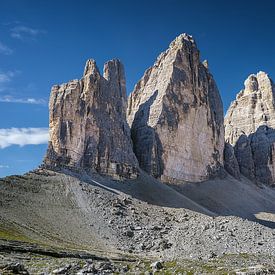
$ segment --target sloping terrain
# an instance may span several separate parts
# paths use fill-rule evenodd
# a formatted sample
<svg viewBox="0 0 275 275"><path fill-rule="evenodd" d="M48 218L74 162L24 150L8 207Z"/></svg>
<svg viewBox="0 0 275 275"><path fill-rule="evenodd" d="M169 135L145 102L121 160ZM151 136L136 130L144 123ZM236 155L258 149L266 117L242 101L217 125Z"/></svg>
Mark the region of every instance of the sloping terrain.
<svg viewBox="0 0 275 275"><path fill-rule="evenodd" d="M124 216L128 216L130 222L135 219L135 208L148 211L148 204L179 208L184 208L211 215L210 211L200 206L168 186L162 184L149 176L143 175L137 180L122 182L113 181L107 178L103 178L96 174L92 177L82 175L82 179L64 174L41 170L21 176L13 176L2 179L0 184L1 218L1 223L15 232L19 231L24 239L27 238L39 243L67 247L89 249L101 251L116 252L119 245L111 221L117 222ZM126 205L122 202L126 199ZM133 201L132 197L137 198Z"/></svg>
<svg viewBox="0 0 275 275"><path fill-rule="evenodd" d="M275 251L275 231L271 228L236 216L242 217L257 221L254 215L266 215L274 213L274 190L267 187L258 187L243 178L241 183L229 176L224 179L195 184L186 184L181 187L169 186L159 182L151 177L142 173L138 179L125 181L115 181L97 174L91 176L82 174L81 178L68 171L58 172L40 169L24 175L7 177L0 180L0 239L5 240L25 242L38 245L47 249L55 249L67 251L85 251L94 255L111 258L118 257L130 257L136 259L162 259L166 261L190 260L207 262L224 257L224 255L257 255L266 264L273 263Z"/></svg>
<svg viewBox="0 0 275 275"><path fill-rule="evenodd" d="M275 189L268 187L265 185L257 185L243 176L240 181L230 176L228 176L224 179L219 179L211 180L201 183L188 183L178 186L174 185L173 187L178 191L197 203L218 215L230 215L237 216L254 221L256 221L268 227L275 228Z"/></svg>

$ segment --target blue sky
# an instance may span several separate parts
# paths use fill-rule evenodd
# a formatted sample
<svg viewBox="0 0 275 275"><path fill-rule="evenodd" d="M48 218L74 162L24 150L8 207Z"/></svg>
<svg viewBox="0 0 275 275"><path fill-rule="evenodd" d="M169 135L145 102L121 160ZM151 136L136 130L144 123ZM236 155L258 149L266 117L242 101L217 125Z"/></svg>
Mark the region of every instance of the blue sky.
<svg viewBox="0 0 275 275"><path fill-rule="evenodd" d="M128 93L132 90L133 86L142 75L145 69L152 65L159 53L166 49L171 41L179 34L185 32L193 35L201 52L201 59L207 59L222 96L225 110L241 88L246 77L250 74L263 69L275 80L275 1L200 1L152 0L126 1L118 0L114 1L56 0L1 0L0 5L0 171L0 177L12 174L23 173L36 167L41 161L45 153L48 122L48 111L47 102L52 85L81 77L86 59L94 58L101 70L105 61L114 58L120 58L125 65Z"/></svg>

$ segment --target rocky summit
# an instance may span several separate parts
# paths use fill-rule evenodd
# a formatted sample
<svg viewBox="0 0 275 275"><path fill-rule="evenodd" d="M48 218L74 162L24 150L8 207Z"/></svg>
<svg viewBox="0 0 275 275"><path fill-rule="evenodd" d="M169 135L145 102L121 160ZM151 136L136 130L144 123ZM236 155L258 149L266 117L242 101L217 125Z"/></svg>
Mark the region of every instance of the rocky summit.
<svg viewBox="0 0 275 275"><path fill-rule="evenodd" d="M238 93L235 101L232 102L225 117L225 140L234 147L234 151L239 167L241 173L250 179L262 183L274 185L275 181L275 154L274 150L275 134L275 108L274 103L275 87L270 77L264 71L259 73L250 75L244 83L245 88ZM238 171L237 167L234 171Z"/></svg>
<svg viewBox="0 0 275 275"><path fill-rule="evenodd" d="M131 128L131 133L134 145L134 150L140 165L143 170L164 182L177 183L184 181L202 181L218 173L223 163L224 135L223 116L223 105L215 82L209 71L207 62L200 62L200 53L192 36L183 33L171 43L168 49L159 56L153 66L147 69L140 81L136 85L128 100L127 120Z"/></svg>
<svg viewBox="0 0 275 275"><path fill-rule="evenodd" d="M73 80L65 84L53 86L51 93L49 106L50 112L50 137L48 149L44 162L47 167L53 167L57 168L63 166L84 169L98 172L118 178L122 177L131 178L135 178L138 173L138 162L133 152L129 126L126 121L126 108L127 104L126 93L126 86L123 66L119 60L111 60L104 65L104 73L102 77L94 60L88 60L85 67L83 78L80 80Z"/></svg>

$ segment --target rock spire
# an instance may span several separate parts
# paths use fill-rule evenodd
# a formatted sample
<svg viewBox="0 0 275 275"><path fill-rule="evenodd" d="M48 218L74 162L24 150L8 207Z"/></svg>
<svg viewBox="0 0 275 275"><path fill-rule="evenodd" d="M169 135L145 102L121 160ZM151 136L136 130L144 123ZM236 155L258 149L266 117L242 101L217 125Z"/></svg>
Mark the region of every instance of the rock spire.
<svg viewBox="0 0 275 275"><path fill-rule="evenodd" d="M50 110L50 139L47 154L44 161L45 165L57 167L61 166L79 168L94 171L112 176L116 178L135 178L138 173L138 162L133 152L129 126L126 121L126 110L127 106L125 76L123 66L119 60L112 60L107 62L104 66L104 73L102 77L93 59L87 61L82 79L69 81L68 83L53 86L51 93L49 106Z"/></svg>
<svg viewBox="0 0 275 275"><path fill-rule="evenodd" d="M187 34L180 34L170 45L168 49L159 56L153 66L146 70L143 76L136 85L128 100L127 120L131 128L131 133L134 145L134 150L141 168L155 177L165 182L179 183L183 181L203 181L218 173L223 165L224 134L222 102L215 82L208 69L208 63L200 61L199 51L193 38Z"/></svg>

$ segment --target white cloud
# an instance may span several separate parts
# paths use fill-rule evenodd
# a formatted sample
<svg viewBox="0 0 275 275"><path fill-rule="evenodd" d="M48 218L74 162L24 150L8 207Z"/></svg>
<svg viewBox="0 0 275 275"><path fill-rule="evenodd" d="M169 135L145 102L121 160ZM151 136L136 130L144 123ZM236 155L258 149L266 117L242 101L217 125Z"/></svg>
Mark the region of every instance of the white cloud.
<svg viewBox="0 0 275 275"><path fill-rule="evenodd" d="M28 27L21 25L19 26L14 27L9 31L11 31L10 36L16 39L24 40L26 38L34 39L37 35L45 33L45 31L43 30L36 29Z"/></svg>
<svg viewBox="0 0 275 275"><path fill-rule="evenodd" d="M15 72L9 71L7 72L0 72L0 83L3 83L10 82L13 77L15 76Z"/></svg>
<svg viewBox="0 0 275 275"><path fill-rule="evenodd" d="M0 163L0 169L3 168L9 168L9 166L7 165L1 165Z"/></svg>
<svg viewBox="0 0 275 275"><path fill-rule="evenodd" d="M17 145L21 146L30 145L47 144L49 136L48 128L10 128L6 129L0 129L0 149L2 149L13 145Z"/></svg>
<svg viewBox="0 0 275 275"><path fill-rule="evenodd" d="M9 55L13 53L13 50L9 48L9 47L4 44L0 42L0 53L5 55Z"/></svg>
<svg viewBox="0 0 275 275"><path fill-rule="evenodd" d="M0 97L0 102L9 103L15 103L28 104L43 105L47 105L47 101L43 99L27 98L15 98L11 96L2 96L4 97Z"/></svg>

